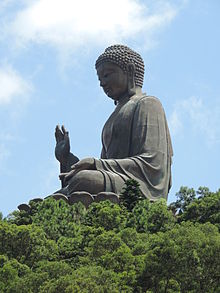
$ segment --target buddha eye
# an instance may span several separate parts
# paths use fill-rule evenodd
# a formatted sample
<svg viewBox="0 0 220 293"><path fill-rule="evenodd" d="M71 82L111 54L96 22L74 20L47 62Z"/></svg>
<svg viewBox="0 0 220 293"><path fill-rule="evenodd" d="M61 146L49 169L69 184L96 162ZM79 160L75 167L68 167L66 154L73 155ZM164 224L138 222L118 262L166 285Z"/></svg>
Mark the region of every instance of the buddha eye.
<svg viewBox="0 0 220 293"><path fill-rule="evenodd" d="M105 78L109 77L110 75L114 73L114 71L109 71L103 74L104 79Z"/></svg>

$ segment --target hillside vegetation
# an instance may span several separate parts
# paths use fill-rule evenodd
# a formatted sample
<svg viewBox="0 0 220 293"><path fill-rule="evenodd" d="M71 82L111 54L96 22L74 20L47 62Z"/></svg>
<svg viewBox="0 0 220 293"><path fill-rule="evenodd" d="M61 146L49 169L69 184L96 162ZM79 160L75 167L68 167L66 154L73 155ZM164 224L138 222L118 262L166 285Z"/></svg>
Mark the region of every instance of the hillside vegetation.
<svg viewBox="0 0 220 293"><path fill-rule="evenodd" d="M49 293L76 292L191 292L220 292L219 280L220 276L220 191L214 193L203 187L196 191L183 186L178 193L176 202L169 205L163 200L152 203L141 197L136 181L127 182L127 187L121 196L120 205L106 201L99 203L94 203L87 209L80 203L71 206L61 200L57 201L51 198L38 203L30 202L31 210L27 212L23 211L15 211L6 218L0 220L0 292L20 293L33 292Z"/></svg>

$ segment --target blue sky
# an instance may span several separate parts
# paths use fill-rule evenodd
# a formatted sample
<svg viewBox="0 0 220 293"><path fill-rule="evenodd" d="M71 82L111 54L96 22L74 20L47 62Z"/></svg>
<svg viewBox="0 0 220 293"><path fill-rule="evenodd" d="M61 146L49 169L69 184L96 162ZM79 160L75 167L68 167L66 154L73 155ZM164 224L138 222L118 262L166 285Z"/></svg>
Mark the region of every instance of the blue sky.
<svg viewBox="0 0 220 293"><path fill-rule="evenodd" d="M100 134L104 123L114 108L113 102L104 94L99 86L94 66L95 60L107 46L117 43L125 44L138 51L145 61L146 70L143 90L148 94L156 96L160 99L165 109L171 133L174 152L172 171L173 177L173 185L169 195L169 202L175 200L175 194L181 186L193 187L206 186L215 192L220 186L219 164L220 136L220 81L219 77L220 57L220 20L219 16L220 4L218 0L204 1L200 0L158 1L113 0L109 1L101 0L0 0L0 182L1 189L0 198L0 210L5 216L14 210L21 203L27 203L31 198L47 196L59 188L59 165L54 156L54 131L56 124L64 124L70 133L72 152L81 158L100 156L101 146Z"/></svg>

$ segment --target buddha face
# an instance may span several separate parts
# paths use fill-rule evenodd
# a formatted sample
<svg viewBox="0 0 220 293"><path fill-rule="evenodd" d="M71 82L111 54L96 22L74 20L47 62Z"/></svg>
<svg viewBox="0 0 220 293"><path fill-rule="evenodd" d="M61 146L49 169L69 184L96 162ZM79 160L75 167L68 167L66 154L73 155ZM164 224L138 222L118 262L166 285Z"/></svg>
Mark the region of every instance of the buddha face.
<svg viewBox="0 0 220 293"><path fill-rule="evenodd" d="M102 87L107 96L115 100L119 100L123 97L128 93L128 80L127 73L126 73L117 65L113 63L107 62L103 62L98 66L97 71L98 78L100 82L100 86Z"/></svg>

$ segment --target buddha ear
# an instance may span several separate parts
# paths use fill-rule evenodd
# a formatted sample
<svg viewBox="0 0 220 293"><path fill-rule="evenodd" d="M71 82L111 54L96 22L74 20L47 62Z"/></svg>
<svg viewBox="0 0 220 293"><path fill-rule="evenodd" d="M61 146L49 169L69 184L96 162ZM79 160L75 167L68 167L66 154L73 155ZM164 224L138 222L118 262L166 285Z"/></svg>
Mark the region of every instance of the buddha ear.
<svg viewBox="0 0 220 293"><path fill-rule="evenodd" d="M136 93L135 76L135 65L131 63L129 63L128 65L127 63L127 68L128 84L128 92L130 96L135 94Z"/></svg>

